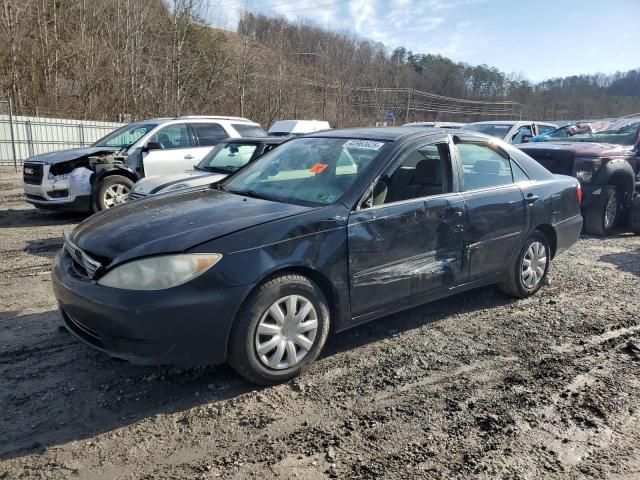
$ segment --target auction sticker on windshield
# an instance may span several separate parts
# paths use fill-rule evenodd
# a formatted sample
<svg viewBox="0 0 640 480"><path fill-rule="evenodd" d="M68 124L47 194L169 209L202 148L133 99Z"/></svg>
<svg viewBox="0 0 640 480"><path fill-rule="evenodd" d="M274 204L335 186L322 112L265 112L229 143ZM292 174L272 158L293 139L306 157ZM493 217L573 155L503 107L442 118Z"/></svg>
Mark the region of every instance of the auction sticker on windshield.
<svg viewBox="0 0 640 480"><path fill-rule="evenodd" d="M310 172L315 174L320 173L325 170L328 166L327 164L319 163L318 163L309 169Z"/></svg>
<svg viewBox="0 0 640 480"><path fill-rule="evenodd" d="M366 140L349 140L342 146L345 148L356 148L370 150L378 150L385 145L383 142L370 141Z"/></svg>

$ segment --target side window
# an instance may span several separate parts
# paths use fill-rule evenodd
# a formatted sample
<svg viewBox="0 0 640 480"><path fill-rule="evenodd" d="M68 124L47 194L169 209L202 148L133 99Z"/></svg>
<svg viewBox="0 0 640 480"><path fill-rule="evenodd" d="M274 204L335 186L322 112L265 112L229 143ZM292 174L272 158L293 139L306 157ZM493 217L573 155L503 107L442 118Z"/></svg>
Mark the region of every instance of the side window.
<svg viewBox="0 0 640 480"><path fill-rule="evenodd" d="M539 134L543 134L551 132L555 130L555 127L548 125L542 125L538 124L538 128Z"/></svg>
<svg viewBox="0 0 640 480"><path fill-rule="evenodd" d="M513 182L509 158L493 149L488 144L468 143L461 143L457 145L463 166L465 190L469 190L485 188L509 184Z"/></svg>
<svg viewBox="0 0 640 480"><path fill-rule="evenodd" d="M155 142L161 144L166 149L170 149L187 148L191 147L191 143L189 131L186 124L174 124L163 128L157 133L151 137L150 142Z"/></svg>
<svg viewBox="0 0 640 480"><path fill-rule="evenodd" d="M451 179L452 179L450 154L448 145L444 143L422 146L406 155L403 160L390 175L382 178L374 189L373 205L377 205L447 193L451 191Z"/></svg>
<svg viewBox="0 0 640 480"><path fill-rule="evenodd" d="M214 123L192 123L191 125L199 141L199 146L204 147L217 145L222 140L229 136L221 125Z"/></svg>
<svg viewBox="0 0 640 480"><path fill-rule="evenodd" d="M523 136L528 136L529 138L533 136L533 134L531 126L527 125L528 126L522 126L513 137L512 142L514 144L518 144L523 143Z"/></svg>
<svg viewBox="0 0 640 480"><path fill-rule="evenodd" d="M513 181L517 183L518 182L531 180L528 176L524 171L518 164L513 161L511 161L511 167L513 175Z"/></svg>

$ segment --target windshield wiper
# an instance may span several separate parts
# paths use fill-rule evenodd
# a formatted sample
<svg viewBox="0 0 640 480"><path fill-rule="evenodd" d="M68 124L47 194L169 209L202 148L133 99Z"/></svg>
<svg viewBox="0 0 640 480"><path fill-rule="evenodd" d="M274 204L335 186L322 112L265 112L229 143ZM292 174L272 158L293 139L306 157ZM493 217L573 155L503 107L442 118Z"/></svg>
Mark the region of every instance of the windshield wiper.
<svg viewBox="0 0 640 480"><path fill-rule="evenodd" d="M266 200L270 201L283 202L283 200L278 197L270 196L259 193L254 190L246 190L248 191L241 190L237 190L227 189L228 192L239 195L254 198Z"/></svg>

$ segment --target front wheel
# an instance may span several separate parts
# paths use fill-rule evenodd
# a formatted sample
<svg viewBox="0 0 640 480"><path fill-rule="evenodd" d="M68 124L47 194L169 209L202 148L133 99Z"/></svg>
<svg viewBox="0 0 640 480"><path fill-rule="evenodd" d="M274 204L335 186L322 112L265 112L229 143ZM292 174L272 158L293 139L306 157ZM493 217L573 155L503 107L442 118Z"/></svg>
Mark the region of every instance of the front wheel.
<svg viewBox="0 0 640 480"><path fill-rule="evenodd" d="M326 300L320 288L308 278L295 274L277 276L263 284L248 298L238 314L230 336L228 362L238 373L251 382L263 385L276 384L296 377L317 358L326 340L329 329L329 311Z"/></svg>
<svg viewBox="0 0 640 480"><path fill-rule="evenodd" d="M509 295L519 298L525 298L534 294L540 289L543 284L548 272L550 260L550 249L547 237L541 231L534 231L527 239L517 259L506 280L499 286L500 290Z"/></svg>
<svg viewBox="0 0 640 480"><path fill-rule="evenodd" d="M94 209L96 212L108 209L124 203L128 199L128 195L134 184L129 178L119 175L110 175L103 179L97 186L94 201Z"/></svg>
<svg viewBox="0 0 640 480"><path fill-rule="evenodd" d="M592 204L587 207L584 216L584 228L587 233L600 236L610 236L620 214L621 208L620 196L615 186L602 186L602 193L595 198Z"/></svg>

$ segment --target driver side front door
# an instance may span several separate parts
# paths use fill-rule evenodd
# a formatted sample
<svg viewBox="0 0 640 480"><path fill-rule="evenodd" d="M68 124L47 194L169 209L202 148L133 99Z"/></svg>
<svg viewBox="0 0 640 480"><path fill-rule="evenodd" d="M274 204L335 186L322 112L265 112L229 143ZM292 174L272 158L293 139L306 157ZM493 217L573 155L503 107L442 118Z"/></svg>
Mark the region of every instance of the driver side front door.
<svg viewBox="0 0 640 480"><path fill-rule="evenodd" d="M404 305L421 302L462 282L463 260L464 201L459 193L448 142L445 136L441 141L418 145L405 151L374 188L375 205L351 213L348 224L348 235L351 311L354 318L376 312L395 309L401 301Z"/></svg>

